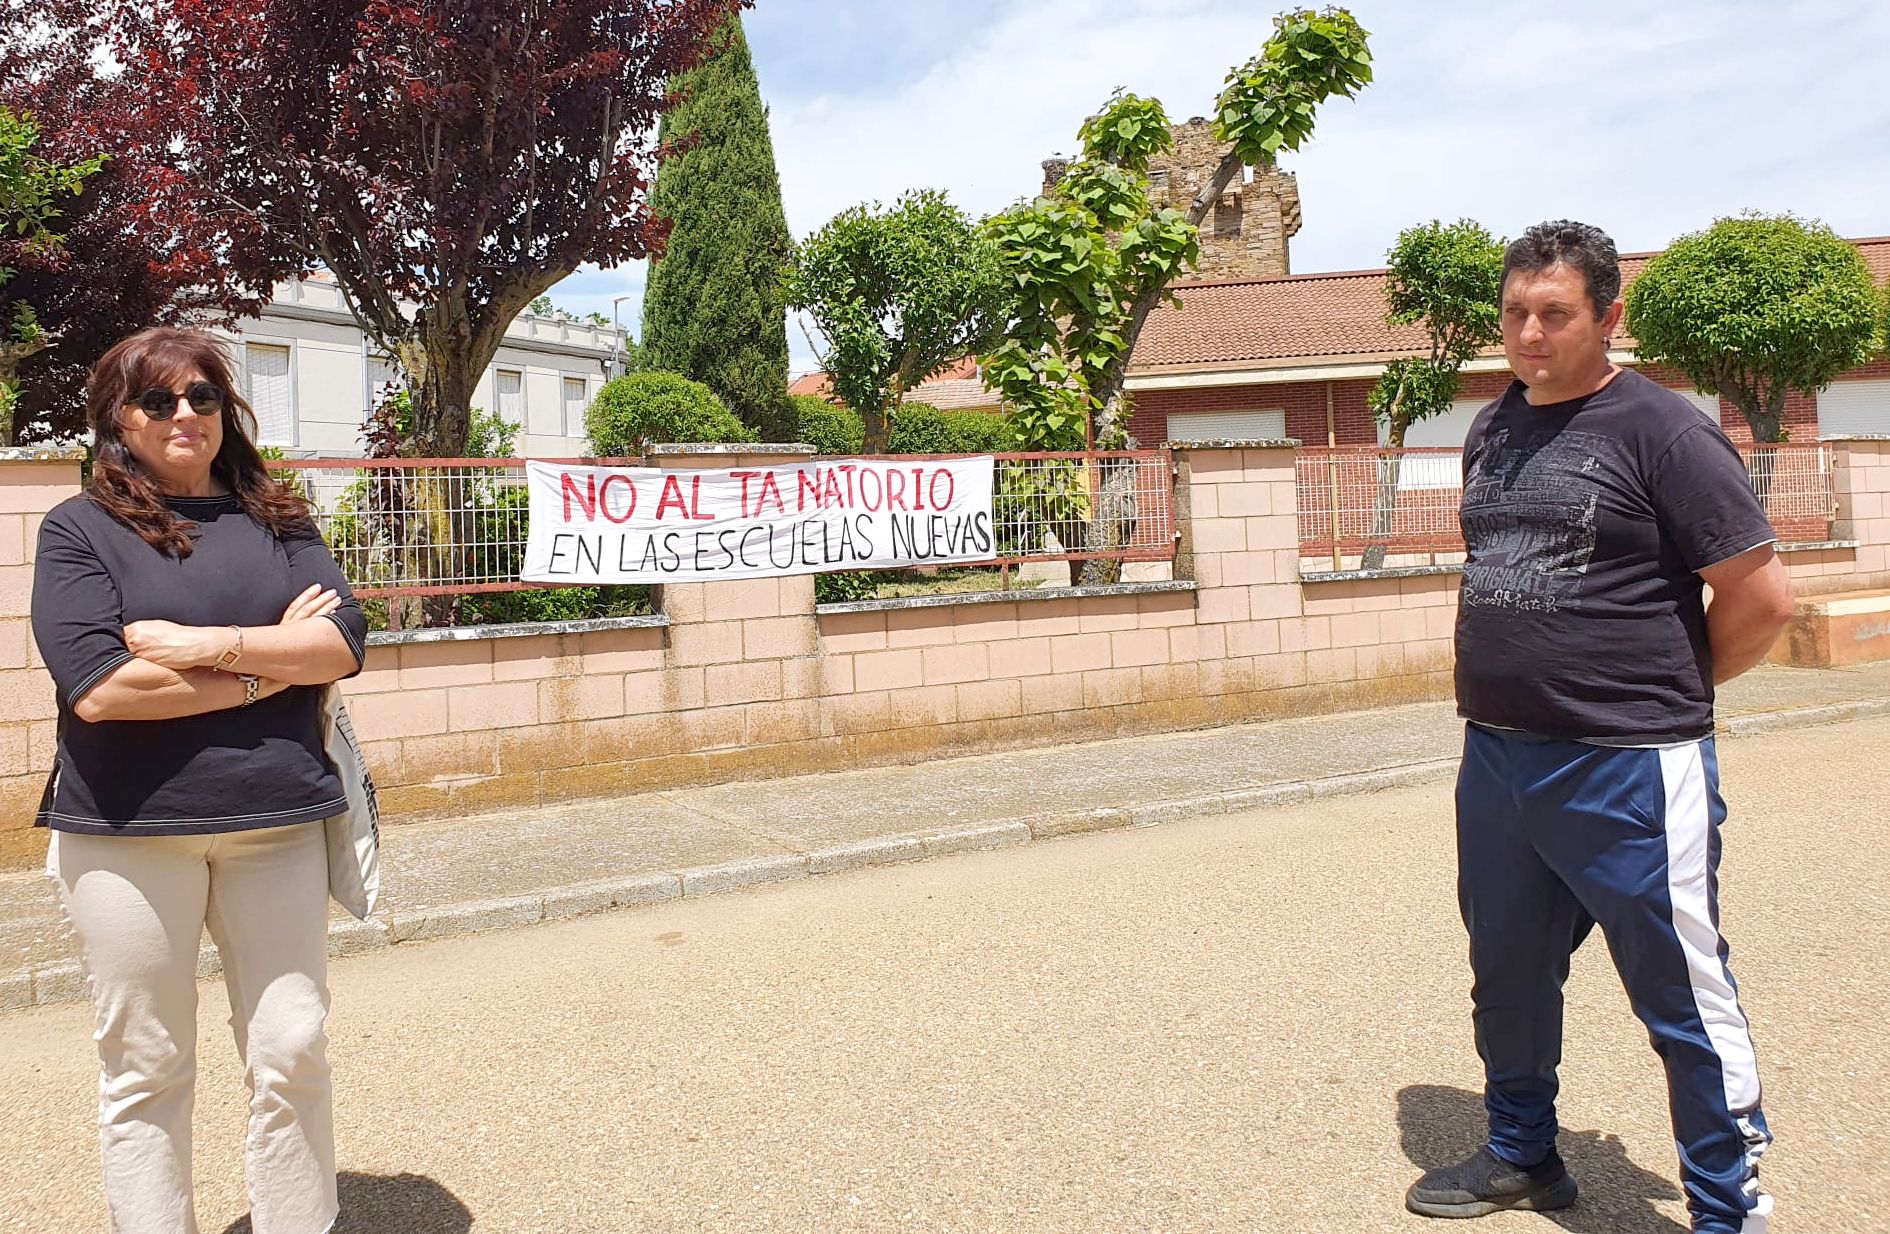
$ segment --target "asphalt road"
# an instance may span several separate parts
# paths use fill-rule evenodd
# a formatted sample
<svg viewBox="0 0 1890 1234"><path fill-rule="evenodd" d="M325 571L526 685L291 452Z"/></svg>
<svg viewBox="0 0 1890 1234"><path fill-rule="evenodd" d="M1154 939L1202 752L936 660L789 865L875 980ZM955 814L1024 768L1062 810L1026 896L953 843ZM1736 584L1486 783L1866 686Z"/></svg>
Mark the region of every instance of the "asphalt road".
<svg viewBox="0 0 1890 1234"><path fill-rule="evenodd" d="M333 1030L347 1232L415 1234L659 1231L1317 1232L1438 1230L1401 1210L1401 1192L1418 1171L1475 1147L1481 1120L1462 929L1455 916L1448 787L1437 785L983 853L374 954L336 964ZM1890 1215L1890 802L1890 717L1727 741L1721 748L1734 815L1727 830L1723 917L1759 1046L1776 1146L1765 1162L1780 1234L1877 1231ZM1579 1206L1559 1215L1489 1218L1477 1230L1660 1234L1685 1230L1660 1071L1596 940L1580 953L1570 987L1561 1146L1585 1189ZM92 1113L95 1076L86 1009L71 1004L0 1016L0 1231L102 1230ZM198 1100L198 1195L205 1232L242 1231L242 1079L226 1034L205 1028ZM228 1016L220 987L204 986L205 1025Z"/></svg>

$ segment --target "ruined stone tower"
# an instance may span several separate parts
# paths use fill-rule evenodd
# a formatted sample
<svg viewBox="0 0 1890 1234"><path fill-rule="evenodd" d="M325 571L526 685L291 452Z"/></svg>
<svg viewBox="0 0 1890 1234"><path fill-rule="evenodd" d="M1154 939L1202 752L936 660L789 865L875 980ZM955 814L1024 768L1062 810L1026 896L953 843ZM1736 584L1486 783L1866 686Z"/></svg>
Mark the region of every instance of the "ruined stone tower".
<svg viewBox="0 0 1890 1234"><path fill-rule="evenodd" d="M1289 240L1301 227L1300 200L1294 175L1276 168L1267 172L1249 167L1237 178L1201 222L1199 269L1185 277L1190 281L1229 280L1290 275ZM1197 117L1182 125L1171 126L1175 149L1151 162L1151 197L1157 202L1186 212L1194 197L1212 177L1225 148L1215 140L1209 120ZM1061 156L1043 161L1046 192L1062 178L1070 162Z"/></svg>

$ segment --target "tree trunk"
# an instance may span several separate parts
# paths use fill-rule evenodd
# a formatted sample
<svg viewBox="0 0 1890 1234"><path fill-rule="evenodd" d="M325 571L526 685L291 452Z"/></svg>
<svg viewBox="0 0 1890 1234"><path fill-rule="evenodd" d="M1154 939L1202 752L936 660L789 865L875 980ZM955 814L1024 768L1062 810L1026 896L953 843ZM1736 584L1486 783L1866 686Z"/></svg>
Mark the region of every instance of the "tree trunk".
<svg viewBox="0 0 1890 1234"><path fill-rule="evenodd" d="M1101 380L1089 391L1099 407L1095 423L1095 441L1104 442L1115 428L1128 366L1142 329L1148 316L1161 301L1166 288L1166 283L1158 283L1142 290L1133 303L1122 332L1124 345L1119 356L1105 371ZM1186 217L1191 224L1198 226L1245 165L1230 149L1223 157L1209 183L1203 187L1191 203Z"/></svg>
<svg viewBox="0 0 1890 1234"><path fill-rule="evenodd" d="M413 380L413 427L411 455L423 458L464 458L470 434L471 399L487 359L470 330L423 318L421 342L403 346L401 358ZM408 473L407 517L403 520L401 554L415 583L446 587L462 578L475 521L463 468L453 467L437 471ZM430 594L418 606L421 625L444 626L458 623L459 596Z"/></svg>
<svg viewBox="0 0 1890 1234"><path fill-rule="evenodd" d="M1748 463L1748 473L1751 485L1761 507L1769 513L1769 500L1775 480L1778 453L1777 446L1784 440L1783 419L1786 391L1781 388L1764 396L1763 405L1755 398L1749 407L1743 399L1739 404L1754 437L1754 447Z"/></svg>
<svg viewBox="0 0 1890 1234"><path fill-rule="evenodd" d="M1122 435L1122 417L1125 409L1124 388L1128 366L1146 319L1162 299L1167 284L1159 282L1142 290L1132 305L1122 331L1124 346L1089 392L1098 404L1091 423L1091 439L1099 449L1114 448ZM1136 511L1135 482L1138 466L1134 460L1113 460L1098 467L1099 480L1091 494L1091 516L1086 529L1082 552L1097 552L1119 550L1131 534ZM1189 205L1187 220L1197 227L1242 169L1244 164L1231 149L1222 158L1213 177ZM1072 584L1100 585L1120 580L1122 561L1111 558L1072 564Z"/></svg>
<svg viewBox="0 0 1890 1234"><path fill-rule="evenodd" d="M1094 478L1090 498L1090 515L1084 532L1082 552L1113 552L1121 550L1132 538L1137 509L1137 477L1140 466L1138 459L1119 459L1098 460L1091 474ZM1073 582L1085 586L1109 585L1120 581L1123 563L1119 557L1089 559L1080 563L1081 571L1073 570ZM1105 406L1099 419L1112 427L1120 418L1119 406Z"/></svg>
<svg viewBox="0 0 1890 1234"><path fill-rule="evenodd" d="M1377 488L1371 537L1361 560L1361 568L1369 570L1383 569L1395 521L1396 507L1402 468L1402 454L1408 425L1394 404L1387 433L1387 451L1377 456ZM1335 541L1337 537L1338 511L1334 510Z"/></svg>
<svg viewBox="0 0 1890 1234"><path fill-rule="evenodd" d="M862 450L864 454L875 455L886 453L889 444L890 418L885 411L877 409L863 409L862 414L864 433Z"/></svg>

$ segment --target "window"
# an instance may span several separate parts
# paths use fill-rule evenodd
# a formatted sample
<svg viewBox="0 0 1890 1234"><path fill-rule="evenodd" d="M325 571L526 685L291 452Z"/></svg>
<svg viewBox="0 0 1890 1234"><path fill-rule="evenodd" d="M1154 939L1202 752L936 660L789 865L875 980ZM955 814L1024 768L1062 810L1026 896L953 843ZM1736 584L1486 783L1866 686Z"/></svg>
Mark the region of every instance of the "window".
<svg viewBox="0 0 1890 1234"><path fill-rule="evenodd" d="M524 427L525 409L522 371L501 369L497 373L497 389L498 411L502 419L508 424Z"/></svg>
<svg viewBox="0 0 1890 1234"><path fill-rule="evenodd" d="M1837 437L1890 434L1890 379L1839 379L1818 394L1816 407L1819 437Z"/></svg>
<svg viewBox="0 0 1890 1234"><path fill-rule="evenodd" d="M1469 430L1477 415L1491 400L1479 397L1456 399L1449 409L1435 416L1408 425L1405 438L1405 448L1439 448L1461 451ZM1461 486L1461 453L1454 455L1416 455L1406 458L1399 472L1399 489L1456 489ZM1380 445L1386 444L1387 431L1381 421L1378 427Z"/></svg>
<svg viewBox="0 0 1890 1234"><path fill-rule="evenodd" d="M1715 424L1720 424L1720 401L1718 395L1706 395L1691 389L1679 389L1678 392L1691 403L1710 421Z"/></svg>
<svg viewBox="0 0 1890 1234"><path fill-rule="evenodd" d="M398 366L392 357L382 354L368 356L367 363L367 384L365 395L370 413L381 405L393 393L406 388L406 384Z"/></svg>
<svg viewBox="0 0 1890 1234"><path fill-rule="evenodd" d="M1243 216L1243 207L1239 198L1225 198L1215 206L1212 233L1215 237L1230 238L1241 236Z"/></svg>
<svg viewBox="0 0 1890 1234"><path fill-rule="evenodd" d="M563 419L565 435L580 438L586 436L585 413L588 405L587 384L585 378L568 376L563 379Z"/></svg>
<svg viewBox="0 0 1890 1234"><path fill-rule="evenodd" d="M258 445L290 446L294 444L295 434L291 380L291 348L281 345L246 343L244 347L243 377L247 396L256 414Z"/></svg>
<svg viewBox="0 0 1890 1234"><path fill-rule="evenodd" d="M1181 441L1248 440L1277 440L1287 437L1284 410L1258 410L1253 411L1195 412L1171 413L1168 418L1167 434L1170 440Z"/></svg>

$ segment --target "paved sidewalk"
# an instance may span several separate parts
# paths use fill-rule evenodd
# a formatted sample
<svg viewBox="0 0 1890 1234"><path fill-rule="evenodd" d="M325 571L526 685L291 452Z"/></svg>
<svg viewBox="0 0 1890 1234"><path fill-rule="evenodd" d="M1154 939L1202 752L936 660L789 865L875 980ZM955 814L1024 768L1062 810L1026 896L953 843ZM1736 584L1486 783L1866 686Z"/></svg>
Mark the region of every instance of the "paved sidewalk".
<svg viewBox="0 0 1890 1234"><path fill-rule="evenodd" d="M1073 833L1147 824L1437 778L1453 772L1462 729L1449 704L1439 703L982 755L912 765L667 791L547 808L389 826L383 831L384 907L381 919L363 924L336 914L330 948L338 956L407 941L505 927L972 849L1005 847ZM1890 711L1890 663L1826 670L1761 668L1722 691L1721 731L1731 736ZM42 876L32 871L0 875L0 1010L82 997L82 982L56 906ZM216 972L216 953L206 945L199 972Z"/></svg>

